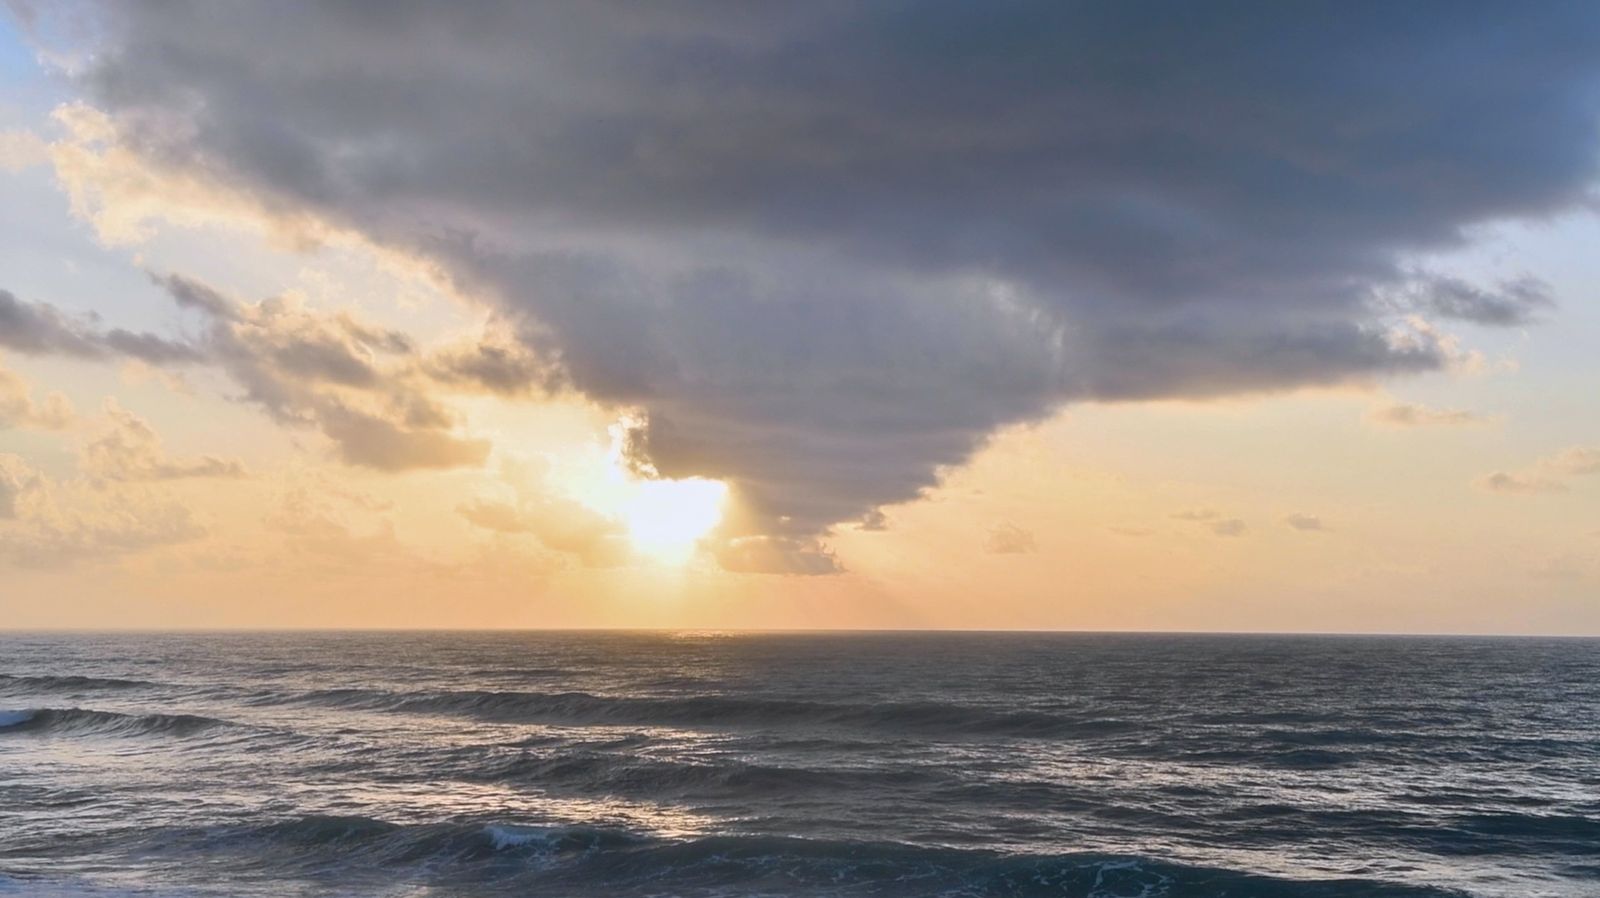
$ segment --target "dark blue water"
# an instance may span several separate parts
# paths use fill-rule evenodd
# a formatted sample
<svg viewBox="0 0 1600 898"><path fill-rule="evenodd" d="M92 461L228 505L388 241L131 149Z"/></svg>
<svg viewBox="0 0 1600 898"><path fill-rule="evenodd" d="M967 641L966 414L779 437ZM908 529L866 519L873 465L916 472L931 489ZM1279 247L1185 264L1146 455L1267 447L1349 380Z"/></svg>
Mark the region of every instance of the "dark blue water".
<svg viewBox="0 0 1600 898"><path fill-rule="evenodd" d="M948 634L863 635L548 634L0 635L0 895L747 896L1288 896L1600 896L1600 642L1580 640Z"/></svg>

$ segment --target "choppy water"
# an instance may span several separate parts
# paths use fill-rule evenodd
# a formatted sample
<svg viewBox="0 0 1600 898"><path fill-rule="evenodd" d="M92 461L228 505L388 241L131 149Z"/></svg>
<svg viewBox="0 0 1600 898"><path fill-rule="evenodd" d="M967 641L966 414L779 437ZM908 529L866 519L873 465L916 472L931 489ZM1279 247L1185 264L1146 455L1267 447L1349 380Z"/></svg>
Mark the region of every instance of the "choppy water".
<svg viewBox="0 0 1600 898"><path fill-rule="evenodd" d="M0 635L0 895L375 895L1196 896L1563 896L1600 896L1600 641L1573 640L948 634L864 635L559 634Z"/></svg>

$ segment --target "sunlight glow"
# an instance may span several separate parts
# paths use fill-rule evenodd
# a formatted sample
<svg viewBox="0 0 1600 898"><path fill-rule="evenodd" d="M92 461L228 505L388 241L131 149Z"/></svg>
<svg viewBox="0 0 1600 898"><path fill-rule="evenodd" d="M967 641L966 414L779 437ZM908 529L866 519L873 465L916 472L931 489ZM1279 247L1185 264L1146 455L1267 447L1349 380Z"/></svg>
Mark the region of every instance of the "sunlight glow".
<svg viewBox="0 0 1600 898"><path fill-rule="evenodd" d="M625 446L628 433L645 422L637 415L627 415L609 427L610 445L603 453L596 453L561 477L577 500L620 525L635 550L650 561L680 566L691 559L701 539L721 522L729 490L722 481L696 477L680 479L662 478L651 465L626 458Z"/></svg>
<svg viewBox="0 0 1600 898"><path fill-rule="evenodd" d="M719 481L695 478L682 480L646 480L637 482L621 512L634 547L656 560L672 563L683 563L691 555L698 541L720 522L727 486Z"/></svg>

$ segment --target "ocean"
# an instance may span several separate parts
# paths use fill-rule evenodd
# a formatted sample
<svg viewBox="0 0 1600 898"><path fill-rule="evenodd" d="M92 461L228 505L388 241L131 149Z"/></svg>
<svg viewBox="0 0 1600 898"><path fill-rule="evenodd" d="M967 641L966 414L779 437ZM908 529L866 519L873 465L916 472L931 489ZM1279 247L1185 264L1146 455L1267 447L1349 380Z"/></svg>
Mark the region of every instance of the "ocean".
<svg viewBox="0 0 1600 898"><path fill-rule="evenodd" d="M0 896L1082 896L1086 898L1594 897L1600 894L1600 640L1088 634L355 633L0 635Z"/></svg>

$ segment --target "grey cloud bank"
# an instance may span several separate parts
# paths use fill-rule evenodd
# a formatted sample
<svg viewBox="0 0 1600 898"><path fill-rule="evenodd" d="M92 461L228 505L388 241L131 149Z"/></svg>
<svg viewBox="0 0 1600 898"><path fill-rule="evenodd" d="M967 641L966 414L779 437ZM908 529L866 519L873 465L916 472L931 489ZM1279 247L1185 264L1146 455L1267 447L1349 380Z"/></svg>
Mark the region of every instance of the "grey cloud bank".
<svg viewBox="0 0 1600 898"><path fill-rule="evenodd" d="M279 4L134 2L103 6L99 52L82 83L131 147L162 164L186 166L251 190L272 206L308 211L439 263L465 291L491 305L519 344L475 357L436 359L436 371L509 396L559 381L599 400L649 411L634 448L665 475L728 478L749 512L728 525L732 565L823 572L834 567L812 540L829 527L917 495L1003 425L1037 418L1068 401L1217 396L1432 370L1448 360L1432 333L1395 330L1404 312L1491 325L1521 325L1551 301L1534 279L1484 286L1414 267L1417 256L1463 245L1476 225L1575 209L1589 198L1596 173L1600 14L1592 4L1072 3L672 4ZM389 435L312 410L370 459ZM329 377L363 375L310 357L276 360ZM453 462L478 450L452 444L407 449Z"/></svg>
<svg viewBox="0 0 1600 898"><path fill-rule="evenodd" d="M25 302L6 290L0 289L0 347L27 354L48 354L90 359L128 357L155 364L189 363L200 360L200 355L193 347L152 334L132 332L124 329L102 330L94 318L70 318L49 304Z"/></svg>

